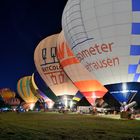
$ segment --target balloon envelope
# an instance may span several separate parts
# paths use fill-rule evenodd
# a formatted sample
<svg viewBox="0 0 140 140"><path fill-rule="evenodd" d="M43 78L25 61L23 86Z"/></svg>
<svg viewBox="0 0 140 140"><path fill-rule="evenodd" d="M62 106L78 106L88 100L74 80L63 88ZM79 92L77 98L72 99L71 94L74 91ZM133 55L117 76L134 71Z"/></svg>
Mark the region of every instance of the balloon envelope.
<svg viewBox="0 0 140 140"><path fill-rule="evenodd" d="M77 92L75 96L73 98L74 101L80 101L84 96L79 92Z"/></svg>
<svg viewBox="0 0 140 140"><path fill-rule="evenodd" d="M17 86L17 90L20 97L27 103L36 103L38 99L38 98L34 96L33 92L31 91L30 84L31 80L31 76L27 76L22 78L18 81Z"/></svg>
<svg viewBox="0 0 140 140"><path fill-rule="evenodd" d="M12 106L18 106L20 103L20 99L16 98L11 98L8 100L8 104Z"/></svg>
<svg viewBox="0 0 140 140"><path fill-rule="evenodd" d="M54 102L43 93L37 86L34 80L34 73L32 74L31 83L31 89L36 97L40 100L39 101L43 103L46 102L48 106L48 108L52 108L54 104ZM47 91L45 88L45 93ZM51 90L50 90L52 94L53 94ZM48 88L48 87L47 86L47 88Z"/></svg>
<svg viewBox="0 0 140 140"><path fill-rule="evenodd" d="M15 97L16 93L10 89L8 88L2 88L4 89L0 89L0 95L5 103L6 102L8 101L8 99L13 98Z"/></svg>
<svg viewBox="0 0 140 140"><path fill-rule="evenodd" d="M120 0L122 1L116 0L117 1L111 0L69 0L64 10L62 20L62 24L64 32L66 39L75 55L78 59L91 74L95 76L101 83L105 85L110 84L127 82L140 81L140 62L139 58L140 54L140 38L139 40L140 34L140 7L137 5L140 5L140 0Z"/></svg>
<svg viewBox="0 0 140 140"><path fill-rule="evenodd" d="M64 37L63 30L59 35L57 43L57 51L59 60L63 68L67 74L68 75L79 90L86 98L89 102L89 103L93 105L96 98L100 98L104 96L104 95L107 91L107 90L101 83L96 80L94 76L90 74L86 68L82 65L80 64L79 60L75 57L73 53L69 47Z"/></svg>
<svg viewBox="0 0 140 140"><path fill-rule="evenodd" d="M126 83L123 83L108 85L105 87L109 89L110 95L111 93L113 97L122 105L123 103L127 103L132 101L136 94L139 92L140 88L140 84L136 82L130 82Z"/></svg>
<svg viewBox="0 0 140 140"><path fill-rule="evenodd" d="M33 73L35 74L32 75L32 83L36 90L39 90L40 91L39 95L40 93L44 94L44 97L46 97L46 96L54 101L58 99L57 98L56 96L52 91L45 83L37 71Z"/></svg>
<svg viewBox="0 0 140 140"><path fill-rule="evenodd" d="M58 34L56 34L48 37L42 40L38 45L35 50L34 57L35 64L38 71L40 75L50 89L54 92L56 96L69 95L74 95L76 94L78 90L74 85L72 82L67 76L60 65L60 64L57 58L56 50L57 44L56 46Z"/></svg>

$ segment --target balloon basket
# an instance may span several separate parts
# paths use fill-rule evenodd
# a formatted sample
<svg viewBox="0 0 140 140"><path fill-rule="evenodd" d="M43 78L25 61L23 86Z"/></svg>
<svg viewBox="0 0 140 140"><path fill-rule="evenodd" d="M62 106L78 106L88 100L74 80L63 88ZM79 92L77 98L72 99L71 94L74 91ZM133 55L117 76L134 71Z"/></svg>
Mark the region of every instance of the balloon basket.
<svg viewBox="0 0 140 140"><path fill-rule="evenodd" d="M120 111L120 118L123 119L131 119L131 113L126 111L122 111L121 113Z"/></svg>

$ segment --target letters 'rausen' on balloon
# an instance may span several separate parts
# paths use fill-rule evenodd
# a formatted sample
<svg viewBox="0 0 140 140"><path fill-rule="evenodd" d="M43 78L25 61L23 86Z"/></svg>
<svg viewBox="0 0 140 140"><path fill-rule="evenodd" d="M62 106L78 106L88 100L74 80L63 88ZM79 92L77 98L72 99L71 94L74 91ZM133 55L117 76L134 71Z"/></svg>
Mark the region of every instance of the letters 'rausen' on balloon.
<svg viewBox="0 0 140 140"><path fill-rule="evenodd" d="M57 50L58 54L57 54L61 64L63 68L67 74L68 75L79 90L86 98L92 106L94 103L96 98L101 98L107 93L107 89L99 82L96 79L93 75L91 75L74 55L70 48L65 40L63 30L59 35L57 45Z"/></svg>
<svg viewBox="0 0 140 140"><path fill-rule="evenodd" d="M134 82L132 81L139 82L140 80L140 20L140 1L138 0L106 0L69 0L64 10L62 20L62 24L64 32L66 39L75 55L78 59L91 74L95 75L100 82L105 85L110 84L128 82Z"/></svg>
<svg viewBox="0 0 140 140"><path fill-rule="evenodd" d="M36 67L37 70L42 78L50 89L54 92L56 96L70 95L74 95L76 94L78 90L72 82L67 76L63 70L57 58L56 51L56 46L58 34L54 35L53 35L46 38L41 41L36 48L34 54L34 59Z"/></svg>

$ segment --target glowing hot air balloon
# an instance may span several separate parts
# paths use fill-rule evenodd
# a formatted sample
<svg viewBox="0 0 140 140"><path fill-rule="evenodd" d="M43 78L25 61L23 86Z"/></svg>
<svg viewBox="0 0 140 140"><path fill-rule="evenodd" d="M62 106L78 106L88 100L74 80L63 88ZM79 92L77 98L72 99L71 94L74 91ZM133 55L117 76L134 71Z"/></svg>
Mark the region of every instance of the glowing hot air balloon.
<svg viewBox="0 0 140 140"><path fill-rule="evenodd" d="M75 57L73 53L69 47L64 37L63 30L58 37L57 47L58 57L63 68L67 74L68 75L79 90L86 98L89 102L89 103L93 105L96 98L100 98L104 96L104 95L107 91L107 90L103 85L102 87L101 83L96 80L94 76L89 73L87 69L85 69L83 65L80 64L79 60Z"/></svg>
<svg viewBox="0 0 140 140"><path fill-rule="evenodd" d="M15 92L8 88L2 88L4 89L0 89L0 95L5 103L7 103L7 102L10 98L14 98L16 94Z"/></svg>
<svg viewBox="0 0 140 140"><path fill-rule="evenodd" d="M34 94L39 100L41 103L47 103L48 108L52 108L54 104L54 102L50 99L38 88L36 83L35 82L35 77L34 79L35 76L33 72L30 84L31 89ZM45 87L45 94L48 90L47 91L48 87L45 85L46 89ZM52 94L53 94L51 90L49 90ZM43 80L42 82L39 84L42 84ZM39 82L41 80L40 78ZM34 73L37 74L39 73ZM38 77L39 79L39 74Z"/></svg>
<svg viewBox="0 0 140 140"><path fill-rule="evenodd" d="M17 90L19 95L26 103L30 104L30 109L34 109L33 108L38 99L36 96L35 97L31 90L30 85L31 80L31 76L27 76L22 78L18 81L17 86Z"/></svg>
<svg viewBox="0 0 140 140"><path fill-rule="evenodd" d="M113 96L121 105L129 103L132 101L140 89L140 83L136 82L130 82L126 83L122 83L116 84L106 85L106 88L109 89L110 92Z"/></svg>
<svg viewBox="0 0 140 140"><path fill-rule="evenodd" d="M84 96L79 92L77 92L77 93L73 98L74 101L80 101Z"/></svg>
<svg viewBox="0 0 140 140"><path fill-rule="evenodd" d="M57 46L57 40L58 34L47 37L40 42L35 50L34 57L35 64L38 71L40 75L50 89L54 92L56 96L64 96L72 95L72 96L76 94L78 90L74 85L70 79L67 76L63 70L57 58L56 48ZM67 100L65 103L65 106L67 106Z"/></svg>
<svg viewBox="0 0 140 140"><path fill-rule="evenodd" d="M17 98L10 98L7 103L8 104L11 106L14 111L15 111L19 104L20 104L20 100Z"/></svg>
<svg viewBox="0 0 140 140"><path fill-rule="evenodd" d="M20 104L20 100L17 98L11 98L8 100L8 104L12 106L16 106Z"/></svg>
<svg viewBox="0 0 140 140"><path fill-rule="evenodd" d="M68 43L73 52L78 59L89 72L93 75L104 85L114 84L118 83L135 82L140 82L140 38L139 40L140 34L140 0L123 0L119 1L109 0L69 0L64 10L62 20L62 24L65 36Z"/></svg>
<svg viewBox="0 0 140 140"><path fill-rule="evenodd" d="M33 85L34 89L34 94L35 92L37 96L40 96L40 93L42 97L46 98L46 96L52 100L55 101L57 100L57 97L45 83L37 71L33 73L32 75L31 82L32 80L31 84L32 84L31 88Z"/></svg>

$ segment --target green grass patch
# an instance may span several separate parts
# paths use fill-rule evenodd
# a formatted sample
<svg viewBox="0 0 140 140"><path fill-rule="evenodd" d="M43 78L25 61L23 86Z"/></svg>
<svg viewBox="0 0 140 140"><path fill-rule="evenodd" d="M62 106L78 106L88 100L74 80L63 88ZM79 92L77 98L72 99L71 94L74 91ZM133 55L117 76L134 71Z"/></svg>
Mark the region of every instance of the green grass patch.
<svg viewBox="0 0 140 140"><path fill-rule="evenodd" d="M9 112L5 113L0 113L0 140L6 139L9 140L33 140L31 139L38 140L62 140L60 139L67 140L100 140L140 140L140 121L136 120L125 120L106 118L98 116L91 115L69 114L47 113L41 112L43 113L37 113L33 112L23 113L18 114L13 112Z"/></svg>

